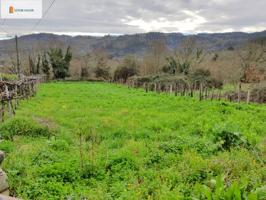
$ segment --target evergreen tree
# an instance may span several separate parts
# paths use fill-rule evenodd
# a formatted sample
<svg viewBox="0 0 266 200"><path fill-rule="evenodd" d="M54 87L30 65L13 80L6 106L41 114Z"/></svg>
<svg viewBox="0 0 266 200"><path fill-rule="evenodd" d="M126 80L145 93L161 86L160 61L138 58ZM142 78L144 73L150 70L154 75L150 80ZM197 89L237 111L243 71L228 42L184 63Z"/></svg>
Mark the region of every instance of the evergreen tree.
<svg viewBox="0 0 266 200"><path fill-rule="evenodd" d="M54 78L59 79L65 79L68 75L69 68L72 57L72 53L71 52L70 47L68 47L66 52L64 56L63 51L63 50L59 48L51 48L48 53L48 54L53 71L54 75Z"/></svg>
<svg viewBox="0 0 266 200"><path fill-rule="evenodd" d="M46 75L46 79L49 80L50 76L50 70L49 61L48 61L46 53L45 52L42 56L42 72Z"/></svg>

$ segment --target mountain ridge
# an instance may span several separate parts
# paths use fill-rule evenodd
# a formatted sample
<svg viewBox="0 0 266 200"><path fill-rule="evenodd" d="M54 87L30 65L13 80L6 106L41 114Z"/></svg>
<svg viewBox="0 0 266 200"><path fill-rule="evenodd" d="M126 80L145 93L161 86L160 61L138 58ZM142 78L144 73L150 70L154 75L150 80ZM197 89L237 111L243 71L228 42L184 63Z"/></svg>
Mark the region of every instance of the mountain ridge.
<svg viewBox="0 0 266 200"><path fill-rule="evenodd" d="M153 41L160 40L165 42L166 46L170 49L174 49L180 47L181 42L184 38L193 36L202 45L207 49L211 51L226 49L230 47L236 47L241 45L250 40L262 37L266 37L266 30L261 32L248 33L242 32L214 33L201 33L193 35L187 35L180 33L166 33L158 32L140 33L129 35L124 35L114 36L110 35L99 37L101 36L76 36L60 35L49 33L42 33L25 35L19 37L19 42L20 50L26 53L32 51L34 51L39 48L47 48L54 45L59 44L63 46L71 46L76 55L83 55L96 48L103 48L114 57L122 57L128 54L143 55L149 47L149 44ZM0 43L0 56L6 55L14 50L14 37L13 39L1 40Z"/></svg>

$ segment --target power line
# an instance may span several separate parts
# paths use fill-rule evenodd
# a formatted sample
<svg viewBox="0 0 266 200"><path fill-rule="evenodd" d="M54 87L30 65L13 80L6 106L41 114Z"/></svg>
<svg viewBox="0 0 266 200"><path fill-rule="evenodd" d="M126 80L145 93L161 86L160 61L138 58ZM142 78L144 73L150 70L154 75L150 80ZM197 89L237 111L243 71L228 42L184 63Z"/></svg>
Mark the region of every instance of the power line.
<svg viewBox="0 0 266 200"><path fill-rule="evenodd" d="M41 21L47 14L52 7L56 1L57 0L53 0L49 7L48 7L44 13L42 19L41 17L33 27L32 30L32 33L40 23Z"/></svg>

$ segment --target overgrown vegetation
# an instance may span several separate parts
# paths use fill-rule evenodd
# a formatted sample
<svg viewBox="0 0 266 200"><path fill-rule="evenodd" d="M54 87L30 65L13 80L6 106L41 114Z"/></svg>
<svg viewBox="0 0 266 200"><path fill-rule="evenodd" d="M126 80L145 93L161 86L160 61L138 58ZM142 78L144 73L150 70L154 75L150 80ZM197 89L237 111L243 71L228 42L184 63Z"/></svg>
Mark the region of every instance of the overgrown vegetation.
<svg viewBox="0 0 266 200"><path fill-rule="evenodd" d="M24 118L13 118L0 125L0 136L2 139L13 140L15 136L29 136L34 137L45 136L47 137L51 135L51 134L48 128L44 126L40 125L32 120L31 120Z"/></svg>
<svg viewBox="0 0 266 200"><path fill-rule="evenodd" d="M41 85L39 92L31 101L22 102L17 111L17 116L1 125L0 130L1 137L0 148L6 151L7 155L3 168L8 174L11 193L23 199L163 199L265 199L265 165L266 109L265 105L252 105L210 101L199 102L187 97L177 97L167 94L146 93L142 90L132 89L123 86L101 83L51 83ZM55 134L50 135L51 130L57 130Z"/></svg>

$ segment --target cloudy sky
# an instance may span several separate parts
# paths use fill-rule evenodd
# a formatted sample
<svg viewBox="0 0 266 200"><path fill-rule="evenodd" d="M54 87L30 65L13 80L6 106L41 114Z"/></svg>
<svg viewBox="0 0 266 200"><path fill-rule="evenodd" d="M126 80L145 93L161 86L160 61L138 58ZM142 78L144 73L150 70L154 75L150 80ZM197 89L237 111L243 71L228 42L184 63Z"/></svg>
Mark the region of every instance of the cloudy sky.
<svg viewBox="0 0 266 200"><path fill-rule="evenodd" d="M110 34L128 34L154 31L169 32L180 32L190 34L202 32L226 32L237 31L252 32L266 30L266 0L56 0L53 6L35 29L32 29L38 20L0 20L0 34L5 35L7 31L8 35L18 34L22 34L34 32L43 32L66 33L72 35L82 34L85 35L91 34L95 35ZM43 11L47 9L53 0L43 0Z"/></svg>

